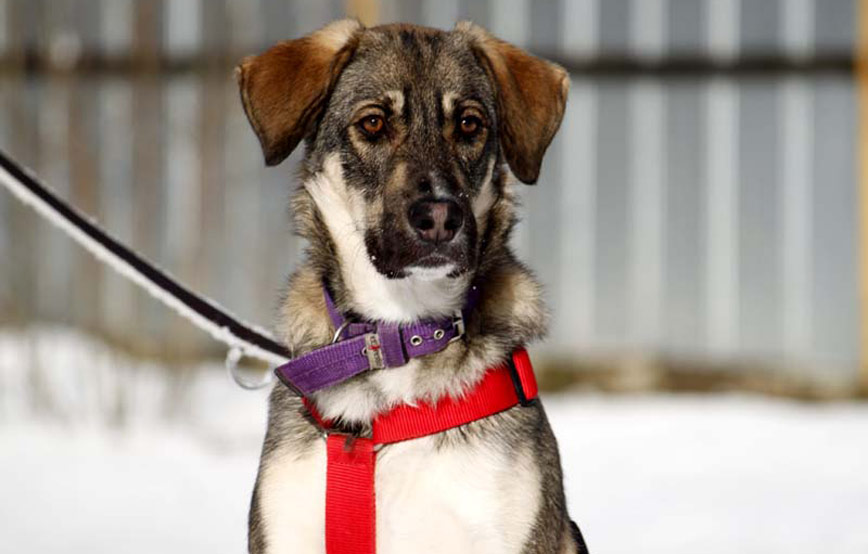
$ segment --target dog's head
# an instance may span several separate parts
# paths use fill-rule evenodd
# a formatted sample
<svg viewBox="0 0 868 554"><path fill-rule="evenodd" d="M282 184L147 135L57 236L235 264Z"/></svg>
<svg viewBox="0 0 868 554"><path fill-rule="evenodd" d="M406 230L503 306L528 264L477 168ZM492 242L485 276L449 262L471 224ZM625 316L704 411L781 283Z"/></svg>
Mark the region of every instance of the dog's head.
<svg viewBox="0 0 868 554"><path fill-rule="evenodd" d="M280 43L260 55L244 59L237 72L245 111L260 141L268 165L279 164L304 139L307 145L306 166L310 174L341 180L342 191L332 194L331 210L340 202L349 220L329 226L333 235L342 224L360 233L368 258L379 273L391 279L405 277L419 269L457 276L475 270L488 211L503 193L504 161L516 177L529 185L537 180L543 155L561 122L568 86L565 70L495 38L478 26L463 22L450 32L406 25L389 25L367 29L354 20L338 21L304 38ZM321 212L327 200L315 199Z"/></svg>

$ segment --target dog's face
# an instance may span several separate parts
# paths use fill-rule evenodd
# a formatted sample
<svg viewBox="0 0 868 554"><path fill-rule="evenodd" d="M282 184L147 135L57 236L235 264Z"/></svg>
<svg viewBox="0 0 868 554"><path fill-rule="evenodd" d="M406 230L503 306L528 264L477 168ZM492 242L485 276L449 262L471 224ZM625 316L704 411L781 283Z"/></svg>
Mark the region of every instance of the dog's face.
<svg viewBox="0 0 868 554"><path fill-rule="evenodd" d="M497 154L495 94L486 74L463 36L419 29L404 29L391 33L366 33L361 36L352 61L339 77L322 118L314 145L316 155L340 151L345 181L364 197L363 221L357 222L365 234L365 244L371 260L380 273L393 277L403 276L409 267L442 268L457 274L471 269L475 263L477 232L472 203L490 182Z"/></svg>
<svg viewBox="0 0 868 554"><path fill-rule="evenodd" d="M331 160L338 164L353 227L361 233L368 258L379 273L390 278L402 278L420 268L454 276L473 271L476 265L486 214L503 190L502 168L504 160L521 181L535 182L544 152L561 121L568 82L563 70L494 38L478 27L462 23L452 32L402 25L364 29L357 22L339 21L305 38L280 44L261 55L244 61L238 73L245 109L263 147L268 164L280 163L303 138L308 140L307 163L316 173Z"/></svg>

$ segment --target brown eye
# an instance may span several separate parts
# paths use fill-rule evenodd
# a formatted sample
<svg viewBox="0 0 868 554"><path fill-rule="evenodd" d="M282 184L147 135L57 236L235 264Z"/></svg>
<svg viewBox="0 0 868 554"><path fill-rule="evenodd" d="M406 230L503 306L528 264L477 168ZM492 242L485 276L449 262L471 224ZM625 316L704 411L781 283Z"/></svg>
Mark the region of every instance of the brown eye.
<svg viewBox="0 0 868 554"><path fill-rule="evenodd" d="M466 115L461 118L459 127L462 134L469 136L476 134L481 126L481 121L478 117L471 115Z"/></svg>
<svg viewBox="0 0 868 554"><path fill-rule="evenodd" d="M377 135L382 131L385 125L383 117L378 115L372 115L364 118L361 122L361 126L364 131L370 135Z"/></svg>

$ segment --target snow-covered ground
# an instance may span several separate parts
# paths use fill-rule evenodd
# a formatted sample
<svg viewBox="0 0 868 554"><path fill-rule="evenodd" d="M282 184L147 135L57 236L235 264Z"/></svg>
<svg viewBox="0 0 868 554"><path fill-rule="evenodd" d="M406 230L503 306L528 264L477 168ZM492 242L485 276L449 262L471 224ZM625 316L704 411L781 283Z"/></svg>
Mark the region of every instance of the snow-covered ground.
<svg viewBox="0 0 868 554"><path fill-rule="evenodd" d="M100 345L65 334L0 335L0 552L70 553L244 552L247 511L266 416L264 394L238 390L220 371L200 369L183 385L154 377L159 371L110 354ZM783 553L868 554L868 404L815 405L742 396L657 396L611 397L576 393L543 398L560 443L571 512L582 528L593 554L649 552L694 554ZM47 343L55 363L40 373L41 387L52 390L54 417L41 416L30 399L34 380L15 369L41 355ZM84 409L94 403L111 408L115 396L125 389L125 425L116 428L105 423L104 410L91 414ZM79 352L78 358L63 353L65 348Z"/></svg>

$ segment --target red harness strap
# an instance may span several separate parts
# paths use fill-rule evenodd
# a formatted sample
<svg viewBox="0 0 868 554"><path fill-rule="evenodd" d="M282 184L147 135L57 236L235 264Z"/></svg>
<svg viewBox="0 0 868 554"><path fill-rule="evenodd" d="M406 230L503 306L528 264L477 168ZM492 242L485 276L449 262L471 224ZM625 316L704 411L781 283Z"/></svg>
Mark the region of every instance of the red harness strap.
<svg viewBox="0 0 868 554"><path fill-rule="evenodd" d="M371 438L355 438L340 434L330 434L327 439L326 526L326 553L331 554L339 553L348 554L371 554L375 552L376 529L375 525L376 517L374 484L375 454Z"/></svg>
<svg viewBox="0 0 868 554"><path fill-rule="evenodd" d="M520 404L525 405L537 397L537 384L527 352L523 349L516 349L509 363L490 369L476 387L459 398L447 397L433 404L423 403L413 406L404 404L376 417L373 422L371 438L330 432L327 439L326 526L326 554L374 554L376 550L376 506L374 484L376 451L374 447L439 433L501 412ZM311 404L305 401L308 410L324 429L330 429L330 422L321 419Z"/></svg>

